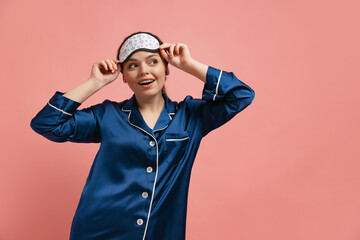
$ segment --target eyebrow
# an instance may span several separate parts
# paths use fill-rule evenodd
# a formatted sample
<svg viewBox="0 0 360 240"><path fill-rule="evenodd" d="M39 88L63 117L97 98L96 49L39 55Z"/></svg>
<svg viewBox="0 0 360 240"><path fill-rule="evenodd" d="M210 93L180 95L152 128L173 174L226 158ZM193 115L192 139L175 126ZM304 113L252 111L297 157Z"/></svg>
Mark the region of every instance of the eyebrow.
<svg viewBox="0 0 360 240"><path fill-rule="evenodd" d="M159 57L159 55L153 54L152 54L148 56L147 55L146 59L154 57ZM126 61L138 61L138 59L131 58Z"/></svg>

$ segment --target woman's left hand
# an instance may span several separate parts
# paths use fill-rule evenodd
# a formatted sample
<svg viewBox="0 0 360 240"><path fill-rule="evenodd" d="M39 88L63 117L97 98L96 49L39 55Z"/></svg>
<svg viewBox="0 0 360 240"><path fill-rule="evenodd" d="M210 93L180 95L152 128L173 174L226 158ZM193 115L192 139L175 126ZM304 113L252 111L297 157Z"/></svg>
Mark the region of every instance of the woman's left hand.
<svg viewBox="0 0 360 240"><path fill-rule="evenodd" d="M180 43L173 44L169 43L163 43L163 44L159 46L161 56L168 62L172 65L180 69L185 70L190 66L193 59L191 58L189 50L186 44Z"/></svg>

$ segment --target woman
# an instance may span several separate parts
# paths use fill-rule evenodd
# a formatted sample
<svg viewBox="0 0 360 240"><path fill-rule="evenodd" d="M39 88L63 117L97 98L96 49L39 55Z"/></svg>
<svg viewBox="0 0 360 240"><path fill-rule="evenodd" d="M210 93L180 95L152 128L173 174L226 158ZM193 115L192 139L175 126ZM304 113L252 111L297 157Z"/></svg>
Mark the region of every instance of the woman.
<svg viewBox="0 0 360 240"><path fill-rule="evenodd" d="M117 60L102 60L93 65L90 78L79 86L65 93L57 92L31 122L31 127L38 133L55 142L101 142L100 148L95 158L81 196L72 224L70 238L74 240L85 239L128 239L172 240L185 239L185 227L188 189L191 170L201 139L212 130L222 125L251 103L254 97L253 90L236 78L234 74L216 69L198 62L191 57L188 47L184 44L162 43L157 36L146 32L137 32L126 38L119 48ZM163 90L166 77L169 73L168 63L194 76L204 82L204 86L202 99L193 99L190 95L179 103L171 101ZM81 103L101 88L117 79L120 71L124 80L135 94L131 98L120 103L108 100L88 108L77 110Z"/></svg>

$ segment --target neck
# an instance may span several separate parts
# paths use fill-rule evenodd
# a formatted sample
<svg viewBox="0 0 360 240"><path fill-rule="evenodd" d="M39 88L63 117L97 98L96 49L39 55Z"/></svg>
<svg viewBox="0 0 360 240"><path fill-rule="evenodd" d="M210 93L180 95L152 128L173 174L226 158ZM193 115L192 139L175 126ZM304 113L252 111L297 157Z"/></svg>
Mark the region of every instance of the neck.
<svg viewBox="0 0 360 240"><path fill-rule="evenodd" d="M136 100L138 107L140 111L155 112L162 110L165 104L165 101L162 95L162 93L158 94L157 95L150 98L146 98L140 97L135 95Z"/></svg>

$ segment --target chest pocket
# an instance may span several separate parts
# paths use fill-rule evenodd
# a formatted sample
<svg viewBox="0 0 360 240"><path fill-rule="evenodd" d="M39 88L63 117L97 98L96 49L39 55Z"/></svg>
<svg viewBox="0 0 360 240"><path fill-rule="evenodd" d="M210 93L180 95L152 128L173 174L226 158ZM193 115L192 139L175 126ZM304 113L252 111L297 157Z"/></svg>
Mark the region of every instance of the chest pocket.
<svg viewBox="0 0 360 240"><path fill-rule="evenodd" d="M183 159L185 153L189 144L189 136L188 132L183 132L179 133L167 133L165 134L166 146L166 160L170 166L179 164Z"/></svg>

